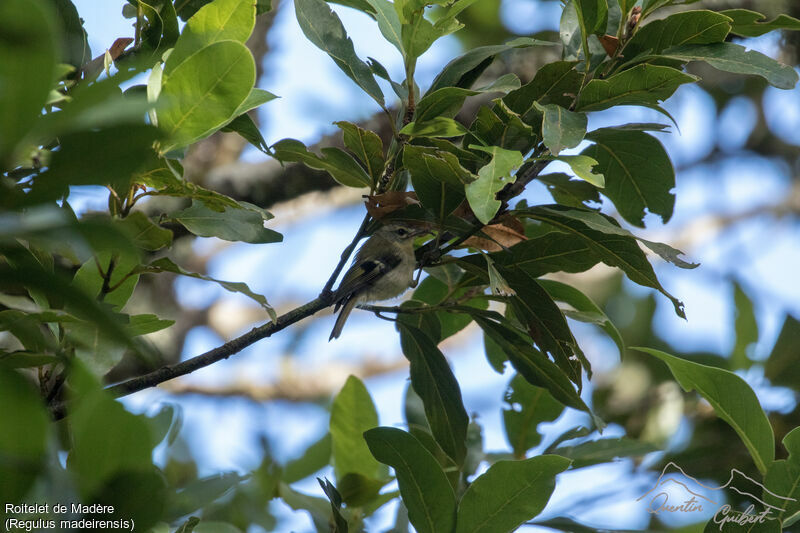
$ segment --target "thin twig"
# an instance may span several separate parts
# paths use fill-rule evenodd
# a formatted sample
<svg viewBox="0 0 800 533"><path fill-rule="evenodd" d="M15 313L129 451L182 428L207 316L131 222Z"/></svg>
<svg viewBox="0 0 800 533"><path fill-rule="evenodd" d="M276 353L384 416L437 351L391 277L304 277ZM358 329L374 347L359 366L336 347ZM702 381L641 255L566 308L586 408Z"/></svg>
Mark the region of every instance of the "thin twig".
<svg viewBox="0 0 800 533"><path fill-rule="evenodd" d="M358 243L363 236L371 219L370 215L366 214L356 234L351 242L342 253L339 262L324 287L319 297L324 303L330 303L332 296L332 288L341 271L353 252Z"/></svg>

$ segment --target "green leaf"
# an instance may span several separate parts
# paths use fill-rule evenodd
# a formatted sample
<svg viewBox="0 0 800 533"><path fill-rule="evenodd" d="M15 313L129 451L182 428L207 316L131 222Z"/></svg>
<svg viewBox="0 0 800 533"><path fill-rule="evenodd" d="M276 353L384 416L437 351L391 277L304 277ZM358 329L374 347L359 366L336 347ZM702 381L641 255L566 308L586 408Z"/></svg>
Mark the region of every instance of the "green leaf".
<svg viewBox="0 0 800 533"><path fill-rule="evenodd" d="M521 86L516 74L509 73L500 77L492 84L472 90L458 87L445 87L432 92L428 92L417 104L414 118L418 122L424 122L442 116L449 118L455 117L460 110L467 97L484 93L505 92L516 90Z"/></svg>
<svg viewBox="0 0 800 533"><path fill-rule="evenodd" d="M494 261L503 266L520 268L533 277L539 277L547 273L560 272L584 272L600 262L600 258L591 250L584 240L577 236L554 231L541 236L523 241L511 247L508 251L491 254ZM464 260L471 260L470 256Z"/></svg>
<svg viewBox="0 0 800 533"><path fill-rule="evenodd" d="M141 314L131 316L129 323L126 328L131 336L137 336L144 335L162 330L171 326L176 322L173 320L160 319L156 314Z"/></svg>
<svg viewBox="0 0 800 533"><path fill-rule="evenodd" d="M133 178L132 182L156 189L150 193L156 196L169 196L202 200L205 205L217 211L223 211L226 207L239 208L244 207L228 196L216 192L182 179L182 167L177 161L155 157L152 153L150 159Z"/></svg>
<svg viewBox="0 0 800 533"><path fill-rule="evenodd" d="M324 0L295 0L295 10L297 19L303 32L312 43L331 57L340 69L380 105L384 104L383 94L372 74L370 67L356 55L352 41L348 36L338 16L330 9Z"/></svg>
<svg viewBox="0 0 800 533"><path fill-rule="evenodd" d="M800 426L787 433L782 442L789 455L786 460L777 460L770 464L764 478L765 491L764 498L766 502L781 509L777 514L776 518L782 521L783 527L787 528L800 520Z"/></svg>
<svg viewBox="0 0 800 533"><path fill-rule="evenodd" d="M364 129L350 122L341 121L333 123L343 131L343 141L346 147L361 161L372 180L376 183L382 174L384 169L385 162L383 152L383 144L380 138L375 132Z"/></svg>
<svg viewBox="0 0 800 533"><path fill-rule="evenodd" d="M229 292L241 293L259 303L269 314L274 321L277 317L274 309L270 306L265 297L253 292L246 283L240 282L231 282L220 280L200 274L187 271L181 268L168 258L164 257L154 261L148 265L138 268L141 273L155 273L168 272L216 283Z"/></svg>
<svg viewBox="0 0 800 533"><path fill-rule="evenodd" d="M116 190L127 190L132 176L152 152L152 144L157 138L158 131L151 126L140 124L124 126L116 126L103 129L66 134L60 137L60 149L53 153L48 170L35 178L31 192L24 198L27 204L51 201L63 196L71 185L110 185Z"/></svg>
<svg viewBox="0 0 800 533"><path fill-rule="evenodd" d="M581 222L591 229L612 235L634 238L665 260L681 268L688 269L696 268L700 264L687 262L678 257L684 253L663 243L654 242L643 239L620 227L618 223L612 218L592 210L582 209L571 209L558 206L541 206L534 209L568 217Z"/></svg>
<svg viewBox="0 0 800 533"><path fill-rule="evenodd" d="M4 480L0 487L0 498L5 502L19 502L28 494L44 465L49 429L49 417L38 394L24 377L0 364L0 403L3 407L0 411L0 426L7 429L0 433L0 453L4 459L0 463L0 477Z"/></svg>
<svg viewBox="0 0 800 533"><path fill-rule="evenodd" d="M733 19L731 33L744 37L757 37L762 35L771 31L782 29L796 31L800 30L800 21L796 18L783 14L778 15L776 18L767 22L763 20L766 18L763 14L757 12L745 9L732 9L721 11L720 14Z"/></svg>
<svg viewBox="0 0 800 533"><path fill-rule="evenodd" d="M443 117L437 117L427 121L419 123L412 121L402 128L399 133L411 137L442 137L446 138L462 136L467 132L465 127L451 118Z"/></svg>
<svg viewBox="0 0 800 533"><path fill-rule="evenodd" d="M603 439L586 442L572 446L560 446L553 451L559 455L572 460L572 468L580 468L596 464L609 462L619 457L639 457L660 450L651 444L624 437L619 438Z"/></svg>
<svg viewBox="0 0 800 533"><path fill-rule="evenodd" d="M91 374L76 361L71 366L69 381L74 393L70 411L70 422L73 444L67 463L68 470L74 473L81 495L86 499L100 495L96 492L115 475L125 472L148 472L154 469L151 458L153 446L149 425L145 417L131 414L109 396Z"/></svg>
<svg viewBox="0 0 800 533"><path fill-rule="evenodd" d="M539 283L554 300L566 303L573 307L580 315L574 316L565 311L565 315L582 321L588 321L597 325L614 341L619 350L621 359L624 355L625 345L621 335L616 327L597 304L575 287L554 280L540 279Z"/></svg>
<svg viewBox="0 0 800 533"><path fill-rule="evenodd" d="M0 6L0 35L5 36L0 42L0 136L0 171L10 167L14 148L31 129L40 113L54 83L57 63L56 41L57 31L53 12L42 0L4 0Z"/></svg>
<svg viewBox="0 0 800 533"><path fill-rule="evenodd" d="M461 166L457 157L450 153L413 145L409 145L404 148L403 155L403 164L409 170L414 188L422 205L434 212L439 220L443 220L457 207L463 202L465 196L464 189L464 183L476 177Z"/></svg>
<svg viewBox="0 0 800 533"><path fill-rule="evenodd" d="M539 349L543 352L552 356L556 363L572 381L580 385L581 380L579 359L580 351L562 312L538 282L523 269L517 268L499 267L498 270L511 287L514 294L509 300L515 316L520 320ZM591 378L591 369L587 366L587 372Z"/></svg>
<svg viewBox="0 0 800 533"><path fill-rule="evenodd" d="M723 14L705 10L689 11L673 14L665 18L650 22L639 29L621 51L626 60L631 60L641 54L659 54L668 48L681 45L718 43L724 41L731 29L731 19Z"/></svg>
<svg viewBox="0 0 800 533"><path fill-rule="evenodd" d="M647 348L633 348L639 351L649 354L660 359L667 364L676 379L685 391L695 390L712 405L718 416L730 425L741 438L751 455L759 471L764 474L774 459L775 448L772 428L753 391L745 381L735 374L725 370L696 363L676 357L661 351Z"/></svg>
<svg viewBox="0 0 800 533"><path fill-rule="evenodd" d="M237 116L236 111L249 95L255 81L255 66L252 54L244 45L236 41L227 40L217 42L203 48L175 67L165 79L160 96L168 105L157 112L159 126L171 137L162 147L162 153L181 148L209 135L224 126Z"/></svg>
<svg viewBox="0 0 800 533"><path fill-rule="evenodd" d="M374 457L383 463L394 468L403 502L407 508L410 522L419 533L440 533L452 531L455 525L456 499L451 486L445 474L434 457L415 437L399 429L386 427L379 427L366 432L364 436Z"/></svg>
<svg viewBox="0 0 800 533"><path fill-rule="evenodd" d="M236 109L236 114L240 115L252 110L279 97L265 90L253 87L244 102Z"/></svg>
<svg viewBox="0 0 800 533"><path fill-rule="evenodd" d="M121 310L132 294L138 281L138 274L136 270L139 265L139 257L123 254L118 254L108 251L104 251L88 259L78 270L74 275L72 285L82 290L89 296L101 302L112 305L115 310ZM101 274L108 275L110 269L110 275L107 283Z"/></svg>
<svg viewBox="0 0 800 533"><path fill-rule="evenodd" d="M514 453L516 458L523 458L528 450L536 446L541 442L542 436L537 430L538 425L543 422L552 422L563 412L564 406L554 398L546 389L529 384L521 375L516 374L509 383L504 400L509 406L502 411L506 438Z"/></svg>
<svg viewBox="0 0 800 533"><path fill-rule="evenodd" d="M61 361L59 357L48 355L42 355L20 351L15 352L5 353L0 354L0 366L7 369L30 368L36 368L57 363Z"/></svg>
<svg viewBox="0 0 800 533"><path fill-rule="evenodd" d="M596 187L602 188L605 187L605 179L602 170L598 169L599 164L597 160L584 154L579 155L559 156L554 159L568 164L577 177Z"/></svg>
<svg viewBox="0 0 800 533"><path fill-rule="evenodd" d="M545 388L559 401L566 405L586 412L590 412L588 407L579 396L572 383L561 369L543 354L534 348L529 339L525 339L517 330L506 324L492 319L483 314L474 314L474 319L492 341L503 350L514 368L532 385Z"/></svg>
<svg viewBox="0 0 800 533"><path fill-rule="evenodd" d="M216 0L205 5L188 20L164 65L164 76L168 78L174 70L191 56L208 46L221 41L231 40L244 44L252 32L255 22L256 11L253 0ZM252 83L246 89L252 88Z"/></svg>
<svg viewBox="0 0 800 533"><path fill-rule="evenodd" d="M256 14L261 15L268 12L272 10L272 0L256 0Z"/></svg>
<svg viewBox="0 0 800 533"><path fill-rule="evenodd" d="M277 160L285 162L301 162L312 168L326 171L340 184L352 187L366 187L371 185L372 179L358 163L344 151L334 147L323 148L321 157L307 150L304 144L294 139L284 139L271 146Z"/></svg>
<svg viewBox="0 0 800 533"><path fill-rule="evenodd" d="M177 529L175 533L193 533L196 526L200 523L200 519L196 517L190 517ZM166 531L169 531L168 527Z"/></svg>
<svg viewBox="0 0 800 533"><path fill-rule="evenodd" d="M169 500L164 519L171 522L196 511L204 508L222 496L247 478L235 472L226 472L205 477L191 481L174 494Z"/></svg>
<svg viewBox="0 0 800 533"><path fill-rule="evenodd" d="M444 356L430 337L420 329L406 324L398 323L403 353L410 363L410 377L412 386L423 402L427 419L433 435L441 447L459 466L463 464L466 453L466 436L469 419L463 404L460 388Z"/></svg>
<svg viewBox="0 0 800 533"><path fill-rule="evenodd" d="M509 93L503 100L510 109L519 114L524 114L537 102L545 105L554 104L566 108L570 108L580 90L583 79L583 75L575 70L576 63L571 61L556 61L542 66L530 82L518 89Z"/></svg>
<svg viewBox="0 0 800 533"><path fill-rule="evenodd" d="M205 5L214 0L174 0L174 7L177 14L182 20L186 21Z"/></svg>
<svg viewBox="0 0 800 533"><path fill-rule="evenodd" d="M278 242L282 242L282 235L270 229L264 228L263 223L270 218L266 213L258 209L238 208L226 207L224 211L220 212L211 209L201 201L193 201L191 207L172 214L171 218L185 226L193 234L204 237L215 237L230 241L242 241L256 244Z"/></svg>
<svg viewBox="0 0 800 533"><path fill-rule="evenodd" d="M542 125L543 142L553 155L558 155L563 149L576 147L583 139L586 134L588 119L585 113L576 113L555 104L543 105L536 103L536 107L544 114Z"/></svg>
<svg viewBox="0 0 800 533"><path fill-rule="evenodd" d="M610 129L599 129L588 134L587 139L596 143L583 151L582 154L594 158L598 163L597 169L605 178L605 186L601 192L614 202L621 216L630 223L640 227L644 227L645 208L651 213L659 214L664 223L668 222L672 215L675 201L673 190L675 186L675 172L668 154L657 139L646 133L639 131L625 131Z"/></svg>
<svg viewBox="0 0 800 533"><path fill-rule="evenodd" d="M735 308L734 313L735 318L734 325L736 336L735 344L731 356L731 368L734 370L749 368L753 364L748 354L748 348L758 341L759 333L752 300L742 288L740 284L734 281L733 283L734 295L734 304Z"/></svg>
<svg viewBox="0 0 800 533"><path fill-rule="evenodd" d="M450 61L433 81L428 91L428 95L444 87L455 87L470 88L472 84L489 65L497 55L515 48L523 48L533 46L551 46L559 44L528 38L518 38L501 45L477 47Z"/></svg>
<svg viewBox="0 0 800 533"><path fill-rule="evenodd" d="M378 415L369 393L363 383L356 377L351 375L333 402L330 421L330 431L332 446L332 457L337 480L341 481L346 474L353 473L372 479L384 479L387 475L386 468L372 457L363 436L364 432L378 426Z"/></svg>
<svg viewBox="0 0 800 533"><path fill-rule="evenodd" d="M664 51L663 56L684 61L702 61L719 70L730 73L760 76L777 88L789 90L794 88L800 78L794 69L754 50L746 50L743 46L731 43L718 43L706 45L687 45L671 48Z"/></svg>
<svg viewBox="0 0 800 533"><path fill-rule="evenodd" d="M646 257L633 238L624 236L617 233L605 233L597 230L581 221L572 218L569 214L565 215L555 208L533 208L525 211L519 211L515 213L544 222L561 231L570 233L582 239L588 246L602 261L610 266L620 268L635 283L658 290L672 301L677 315L685 319L684 304L667 292L659 282L653 269Z"/></svg>
<svg viewBox="0 0 800 533"><path fill-rule="evenodd" d="M466 196L470 206L478 219L484 224L488 224L500 208L501 202L496 199L496 194L508 183L512 183L516 180L510 174L523 164L523 156L519 151L508 150L495 146L487 148L472 145L470 148L481 150L491 155L492 159L478 171L478 179L466 185Z"/></svg>
<svg viewBox="0 0 800 533"><path fill-rule="evenodd" d="M386 0L365 0L374 11L374 16L377 22L382 35L404 55L402 39L402 27L393 3Z"/></svg>
<svg viewBox="0 0 800 533"><path fill-rule="evenodd" d="M318 482L330 503L333 520L331 526L331 533L348 533L348 523L341 513L342 497L336 488L327 479L323 480L317 477Z"/></svg>
<svg viewBox="0 0 800 533"><path fill-rule="evenodd" d="M606 79L594 79L589 82L580 93L577 104L577 110L583 112L604 110L619 105L635 105L649 107L656 106L662 101L670 98L680 85L695 82L698 78L670 67L645 64L639 64L632 68L616 74Z"/></svg>
<svg viewBox="0 0 800 533"><path fill-rule="evenodd" d="M796 387L800 380L800 365L797 365L797 346L800 346L800 322L792 316L787 315L777 339L764 368L765 377L769 379L772 384L777 386Z"/></svg>
<svg viewBox="0 0 800 533"><path fill-rule="evenodd" d="M0 265L0 288L24 286L31 294L39 294L48 301L63 301L67 312L79 319L90 322L94 329L102 332L105 337L116 339L119 344L133 349L140 355L145 355L140 346L134 343L120 322L120 316L109 312L107 306L102 306L93 298L88 296L85 291L73 286L68 279L61 274L49 271L32 261L26 261L12 267Z"/></svg>
<svg viewBox="0 0 800 533"><path fill-rule="evenodd" d="M148 66L159 60L166 51L174 46L179 36L179 29L176 14L171 0L129 0L129 5L134 9L134 16L138 15L137 10L142 14L138 17L140 43L126 55L120 62L125 63L130 62L135 64L139 61Z"/></svg>
<svg viewBox="0 0 800 533"><path fill-rule="evenodd" d="M412 301L424 302L429 305L437 305L442 303L446 300L459 300L466 296L469 288L457 289L457 284L462 272L454 263L433 268L425 269L430 275L421 282L413 293ZM435 315L440 324L440 336L433 339L440 342L465 328L472 320L470 315L465 313L455 313L444 311L438 311L434 313L423 313L427 315ZM480 295L464 303L469 306L484 309L488 306L488 300ZM431 331L425 330L432 338ZM428 325L422 324L422 329Z"/></svg>
<svg viewBox="0 0 800 533"><path fill-rule="evenodd" d="M234 132L238 134L252 145L265 154L270 154L268 146L257 126L249 114L245 113L239 115L221 129L224 132Z"/></svg>
<svg viewBox="0 0 800 533"><path fill-rule="evenodd" d="M0 331L6 331L15 337L23 346L27 350L32 352L55 351L58 347L56 340L50 332L42 329L41 325L45 320L41 315L26 313L16 310L4 310L0 312Z"/></svg>
<svg viewBox="0 0 800 533"><path fill-rule="evenodd" d="M400 8L403 0L394 5L402 23L401 30L402 47L406 64L409 65L414 63L416 59L426 52L437 39L460 29L464 26L453 17L445 14L433 24L424 17L424 4L419 5L412 14L408 6L414 3L413 1Z"/></svg>
<svg viewBox="0 0 800 533"><path fill-rule="evenodd" d="M545 507L555 487L555 476L568 468L570 464L570 460L554 455L546 455L520 461L499 461L495 463L469 486L459 503L456 533L502 533L516 530L520 526L538 515Z"/></svg>
<svg viewBox="0 0 800 533"><path fill-rule="evenodd" d="M287 483L293 483L306 478L328 465L331 459L332 449L332 438L330 433L326 432L324 436L307 448L301 457L290 461L283 467L282 480Z"/></svg>
<svg viewBox="0 0 800 533"><path fill-rule="evenodd" d="M173 235L171 231L159 226L149 219L143 212L135 211L116 223L116 226L129 236L130 240L138 247L144 250L155 251L165 247L169 247L172 243Z"/></svg>
<svg viewBox="0 0 800 533"><path fill-rule="evenodd" d="M562 173L538 175L537 180L544 183L554 200L558 203L566 206L584 208L587 202L600 203L601 201L599 194L598 189L589 183L583 180L573 180L569 175Z"/></svg>
<svg viewBox="0 0 800 533"><path fill-rule="evenodd" d="M57 20L61 21L61 43L59 48L62 52L60 60L64 63L68 64L78 69L92 59L91 52L87 39L87 33L83 26L83 21L80 17L76 8L71 0L52 0L51 2L55 8Z"/></svg>
<svg viewBox="0 0 800 533"><path fill-rule="evenodd" d="M469 129L469 133L462 142L462 146L470 147L470 150L480 150L472 147L477 145L488 146L498 146L504 149L528 153L540 140L536 131L525 121L538 124L541 120L541 113L535 110L534 117L526 114L524 118L512 111L500 100L491 108L485 105L481 107ZM479 161L483 163L487 158L481 154Z"/></svg>
<svg viewBox="0 0 800 533"><path fill-rule="evenodd" d="M605 33L608 19L608 9L607 0L571 0L575 7L577 12L581 29L585 36Z"/></svg>

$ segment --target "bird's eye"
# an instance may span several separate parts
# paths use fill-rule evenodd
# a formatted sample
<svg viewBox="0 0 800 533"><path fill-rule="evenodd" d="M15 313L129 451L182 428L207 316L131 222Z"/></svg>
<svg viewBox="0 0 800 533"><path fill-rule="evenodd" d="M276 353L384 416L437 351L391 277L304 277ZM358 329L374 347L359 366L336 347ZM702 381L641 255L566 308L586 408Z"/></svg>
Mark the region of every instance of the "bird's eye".
<svg viewBox="0 0 800 533"><path fill-rule="evenodd" d="M408 231L407 230L403 228L400 228L396 230L396 232L397 234L402 237L406 236L408 233Z"/></svg>

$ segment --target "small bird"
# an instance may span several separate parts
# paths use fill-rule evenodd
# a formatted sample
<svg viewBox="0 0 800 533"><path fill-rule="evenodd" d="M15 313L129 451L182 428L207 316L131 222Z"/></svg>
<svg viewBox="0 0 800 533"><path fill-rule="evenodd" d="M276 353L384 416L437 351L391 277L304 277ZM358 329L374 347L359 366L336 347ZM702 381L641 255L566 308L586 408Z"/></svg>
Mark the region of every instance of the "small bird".
<svg viewBox="0 0 800 533"><path fill-rule="evenodd" d="M329 339L338 338L347 319L353 308L359 303L389 299L401 294L412 285L416 262L413 245L413 238L429 231L425 229L415 228L394 222L379 228L362 246L357 253L352 265L345 274L333 297L335 305L334 312L341 310Z"/></svg>

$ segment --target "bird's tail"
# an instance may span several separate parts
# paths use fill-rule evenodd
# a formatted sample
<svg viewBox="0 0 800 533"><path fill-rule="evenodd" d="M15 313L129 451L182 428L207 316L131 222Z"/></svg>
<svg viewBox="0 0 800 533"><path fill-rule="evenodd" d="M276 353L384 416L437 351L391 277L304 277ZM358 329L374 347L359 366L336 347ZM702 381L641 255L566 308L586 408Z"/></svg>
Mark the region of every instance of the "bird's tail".
<svg viewBox="0 0 800 533"><path fill-rule="evenodd" d="M329 338L329 341L339 337L341 333L345 323L349 315L357 302L356 298L351 297L343 306L337 318L333 329Z"/></svg>

